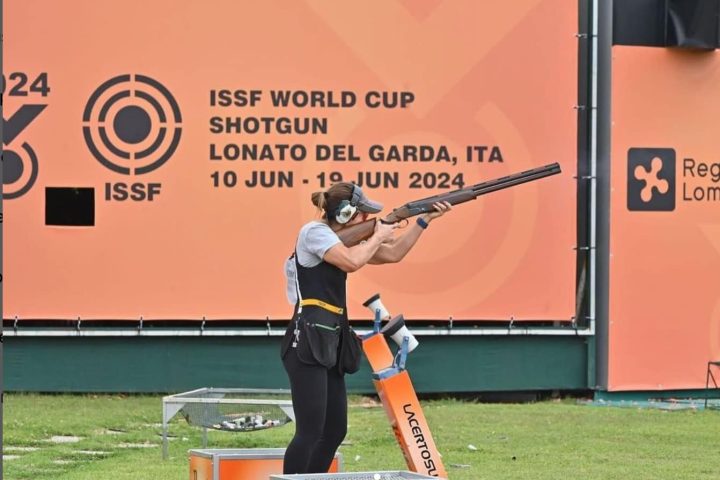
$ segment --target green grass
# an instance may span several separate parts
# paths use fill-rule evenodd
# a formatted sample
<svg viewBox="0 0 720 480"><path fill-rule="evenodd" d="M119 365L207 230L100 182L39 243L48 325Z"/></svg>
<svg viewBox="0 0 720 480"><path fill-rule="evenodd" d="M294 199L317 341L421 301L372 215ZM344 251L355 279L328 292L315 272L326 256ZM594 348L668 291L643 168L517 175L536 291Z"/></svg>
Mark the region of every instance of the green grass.
<svg viewBox="0 0 720 480"><path fill-rule="evenodd" d="M483 404L453 400L423 401L423 408L451 479L720 479L720 411L667 411L583 406L570 400L529 404ZM187 450L201 447L201 430L187 425L180 416L173 419L171 426L170 460L161 461L161 396L19 395L5 395L4 409L4 447L37 447L33 452L5 451L5 455L19 455L13 460L4 459L4 479L132 480L143 479L172 480L189 478ZM354 396L349 418L349 433L342 448L346 471L407 469L382 407L360 406L369 400ZM209 446L215 448L285 447L294 432L293 423L276 429L249 433L209 432ZM83 437L78 443L55 444L46 440L55 435L70 435ZM119 448L120 444L150 444L151 448ZM108 452L93 456L82 454L80 449Z"/></svg>

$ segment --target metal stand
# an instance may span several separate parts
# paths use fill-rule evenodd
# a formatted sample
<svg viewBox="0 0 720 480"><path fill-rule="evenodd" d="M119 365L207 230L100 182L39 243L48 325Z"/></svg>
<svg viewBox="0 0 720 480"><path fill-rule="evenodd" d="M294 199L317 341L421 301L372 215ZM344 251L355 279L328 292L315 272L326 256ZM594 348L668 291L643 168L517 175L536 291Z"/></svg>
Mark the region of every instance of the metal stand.
<svg viewBox="0 0 720 480"><path fill-rule="evenodd" d="M273 405L281 409L290 420L294 421L295 417L291 400L270 400L262 399L230 398L225 396L231 394L278 394L289 395L291 391L283 389L252 389L230 388L201 388L196 390L163 397L162 448L162 459L167 459L169 454L168 435L168 425L171 419L188 404L230 404L253 405ZM202 428L202 442L203 448L207 448L207 427Z"/></svg>
<svg viewBox="0 0 720 480"><path fill-rule="evenodd" d="M716 390L720 389L712 372L712 366L720 367L720 361L709 361L707 365L706 378L705 397L704 408L707 409L708 398L709 394L709 380L712 378L713 383Z"/></svg>

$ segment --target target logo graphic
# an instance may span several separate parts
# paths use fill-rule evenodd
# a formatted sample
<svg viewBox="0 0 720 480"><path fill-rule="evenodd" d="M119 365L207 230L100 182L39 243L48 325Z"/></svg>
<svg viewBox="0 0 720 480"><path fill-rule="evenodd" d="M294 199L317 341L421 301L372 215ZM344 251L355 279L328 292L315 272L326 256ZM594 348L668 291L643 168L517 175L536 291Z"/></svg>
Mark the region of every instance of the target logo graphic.
<svg viewBox="0 0 720 480"><path fill-rule="evenodd" d="M168 89L155 79L139 74L124 74L112 78L100 85L91 95L86 105L83 115L83 133L87 146L95 158L104 166L114 172L127 175L141 175L157 169L170 159L179 145L182 129L181 125L182 119L178 104Z"/></svg>
<svg viewBox="0 0 720 480"><path fill-rule="evenodd" d="M2 155L3 183L2 199L13 199L22 196L31 189L38 176L38 158L34 150L28 142L14 142L41 112L45 109L47 105L26 104L22 106L7 120L3 118L3 144L8 147L3 149ZM14 145L19 144L19 148Z"/></svg>

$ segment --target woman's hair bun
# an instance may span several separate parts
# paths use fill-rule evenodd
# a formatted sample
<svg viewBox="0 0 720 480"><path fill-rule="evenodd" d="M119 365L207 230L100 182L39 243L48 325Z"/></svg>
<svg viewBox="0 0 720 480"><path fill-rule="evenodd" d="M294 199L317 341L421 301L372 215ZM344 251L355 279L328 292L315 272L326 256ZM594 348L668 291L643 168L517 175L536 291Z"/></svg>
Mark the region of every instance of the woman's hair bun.
<svg viewBox="0 0 720 480"><path fill-rule="evenodd" d="M311 198L312 202L317 208L321 210L325 208L327 198L327 194L326 192L318 191L320 192L316 192L312 193Z"/></svg>

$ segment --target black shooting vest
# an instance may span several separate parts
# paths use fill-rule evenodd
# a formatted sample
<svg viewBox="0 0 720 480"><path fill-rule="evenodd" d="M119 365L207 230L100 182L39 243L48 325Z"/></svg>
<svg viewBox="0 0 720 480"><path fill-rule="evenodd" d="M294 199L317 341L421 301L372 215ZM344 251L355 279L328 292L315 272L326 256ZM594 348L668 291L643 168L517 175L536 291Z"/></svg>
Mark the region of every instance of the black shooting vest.
<svg viewBox="0 0 720 480"><path fill-rule="evenodd" d="M285 333L282 344L281 355L285 356L290 348L295 348L300 361L307 364L319 364L329 368L336 367L341 339L341 329L348 326L346 299L346 285L347 273L324 260L314 267L303 267L294 253L299 297L295 307L293 317ZM301 305L301 301L320 301L328 306L342 309L342 314L317 305Z"/></svg>

